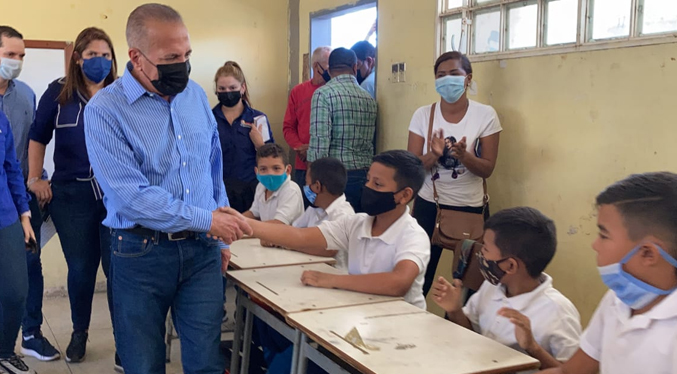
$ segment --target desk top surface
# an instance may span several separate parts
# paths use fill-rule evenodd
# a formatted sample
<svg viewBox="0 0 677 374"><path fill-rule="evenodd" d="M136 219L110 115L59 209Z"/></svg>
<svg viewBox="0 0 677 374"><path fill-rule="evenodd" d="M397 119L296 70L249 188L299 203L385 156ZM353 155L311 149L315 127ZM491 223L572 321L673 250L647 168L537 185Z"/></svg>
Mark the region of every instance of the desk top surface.
<svg viewBox="0 0 677 374"><path fill-rule="evenodd" d="M284 249L263 247L258 239L248 238L233 242L230 246L232 255L230 265L235 269L248 269L305 264L320 263L334 264L336 262L334 258L317 256L306 254L299 252Z"/></svg>
<svg viewBox="0 0 677 374"><path fill-rule="evenodd" d="M540 364L537 360L439 317L411 305L403 301L388 302L333 309L295 313L289 315L287 319L291 325L298 328L315 341L362 372L367 373L484 374L497 373L510 373L538 368ZM366 346L357 347L344 339L354 327L357 329Z"/></svg>
<svg viewBox="0 0 677 374"><path fill-rule="evenodd" d="M402 299L392 297L367 294L343 290L312 287L303 285L301 281L302 273L306 270L312 270L335 274L347 274L327 264L309 264L302 265L275 267L244 270L228 271L227 276L232 279L247 292L255 298L259 299L279 313L285 315L289 313L374 303Z"/></svg>

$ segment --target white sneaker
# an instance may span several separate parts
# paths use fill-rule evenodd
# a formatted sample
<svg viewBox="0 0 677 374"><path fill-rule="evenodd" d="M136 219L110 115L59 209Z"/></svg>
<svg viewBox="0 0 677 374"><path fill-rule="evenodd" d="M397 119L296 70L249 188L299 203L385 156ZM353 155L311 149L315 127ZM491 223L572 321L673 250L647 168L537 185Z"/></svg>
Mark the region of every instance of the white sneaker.
<svg viewBox="0 0 677 374"><path fill-rule="evenodd" d="M9 374L37 374L36 372L28 367L19 356L15 355L11 357L4 359L0 359L0 369L2 369Z"/></svg>

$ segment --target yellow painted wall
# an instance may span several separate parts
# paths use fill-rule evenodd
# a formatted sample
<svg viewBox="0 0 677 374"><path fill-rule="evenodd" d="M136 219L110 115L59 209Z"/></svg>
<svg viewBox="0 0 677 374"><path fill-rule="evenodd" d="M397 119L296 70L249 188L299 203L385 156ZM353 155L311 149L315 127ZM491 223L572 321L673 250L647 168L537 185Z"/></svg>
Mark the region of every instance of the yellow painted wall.
<svg viewBox="0 0 677 374"><path fill-rule="evenodd" d="M248 80L250 92L254 106L268 115L277 141L284 144L281 128L285 109L288 85L288 41L287 0L202 0L198 1L180 0L165 0L161 1L173 7L181 13L190 33L193 52L191 77L205 89L212 104L216 104L213 83L214 72L227 60L234 60L240 63ZM111 37L117 53L120 73L127 62L127 47L125 37L125 26L128 15L135 7L147 1L133 0L108 1L104 0L22 0L13 2L4 2L0 14L0 24L9 24L21 31L26 39L74 41L78 33L85 27L94 26L104 29ZM59 244L55 237L42 252L46 289L64 287L66 283L66 268Z"/></svg>
<svg viewBox="0 0 677 374"><path fill-rule="evenodd" d="M631 173L658 170L675 170L677 151L673 144L677 134L674 125L674 104L677 97L677 48L675 43L655 46L619 49L507 60L503 69L498 61L474 63L474 77L478 84L478 95L472 99L493 105L503 125L498 165L489 183L493 211L511 206L528 205L539 209L556 221L559 241L558 253L547 271L554 277L555 286L576 303L586 324L605 290L595 267L595 256L590 246L596 235L594 198L605 186ZM379 112L379 143L381 149L406 148L409 122L412 114L419 107L439 99L434 87L436 1L379 0L378 68L380 72L388 72L392 63L407 62L407 83L390 83L389 73L377 77ZM308 53L309 13L354 2L343 0L300 0L300 54ZM444 257L440 269L450 269L449 256Z"/></svg>

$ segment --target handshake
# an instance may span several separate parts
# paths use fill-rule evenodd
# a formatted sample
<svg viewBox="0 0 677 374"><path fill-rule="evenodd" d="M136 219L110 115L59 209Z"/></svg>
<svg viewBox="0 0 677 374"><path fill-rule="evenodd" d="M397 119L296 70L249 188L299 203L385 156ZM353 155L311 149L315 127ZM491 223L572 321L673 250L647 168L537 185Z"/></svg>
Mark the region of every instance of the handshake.
<svg viewBox="0 0 677 374"><path fill-rule="evenodd" d="M207 235L213 238L220 240L226 244L230 244L235 241L241 239L245 234L249 236L253 234L253 230L247 222L247 219L241 214L235 210L229 207L222 207L212 211L212 223Z"/></svg>

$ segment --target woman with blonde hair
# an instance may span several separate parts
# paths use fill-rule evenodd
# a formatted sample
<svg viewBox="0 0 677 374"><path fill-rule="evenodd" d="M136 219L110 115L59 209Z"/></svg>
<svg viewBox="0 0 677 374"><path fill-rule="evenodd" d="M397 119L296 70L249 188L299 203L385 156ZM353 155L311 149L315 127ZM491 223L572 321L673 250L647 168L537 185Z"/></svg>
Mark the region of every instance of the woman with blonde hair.
<svg viewBox="0 0 677 374"><path fill-rule="evenodd" d="M84 109L90 99L99 91L114 82L117 77L116 67L117 63L111 39L102 29L90 27L83 30L76 39L66 76L51 83L40 100L34 123L30 131L28 189L35 194L41 206L49 206L49 211L57 231L68 267L68 289L73 327L72 337L66 351L66 361L71 362L84 361L92 310L93 293L95 289L97 272L101 261L104 274L108 275L111 254L108 231L101 223L106 216L102 192L93 174L86 149L84 128L85 124ZM54 137L54 172L50 181L41 179L46 148ZM109 307L112 315L111 287L109 287Z"/></svg>
<svg viewBox="0 0 677 374"><path fill-rule="evenodd" d="M230 206L241 213L247 211L253 203L256 187L258 183L255 172L257 149L265 144L274 142L267 116L263 113L252 108L247 83L243 72L239 64L230 60L217 70L214 78L216 94L220 103L212 109L217 122L223 157L223 175ZM268 131L265 137L262 131ZM265 122L267 126L260 125Z"/></svg>

